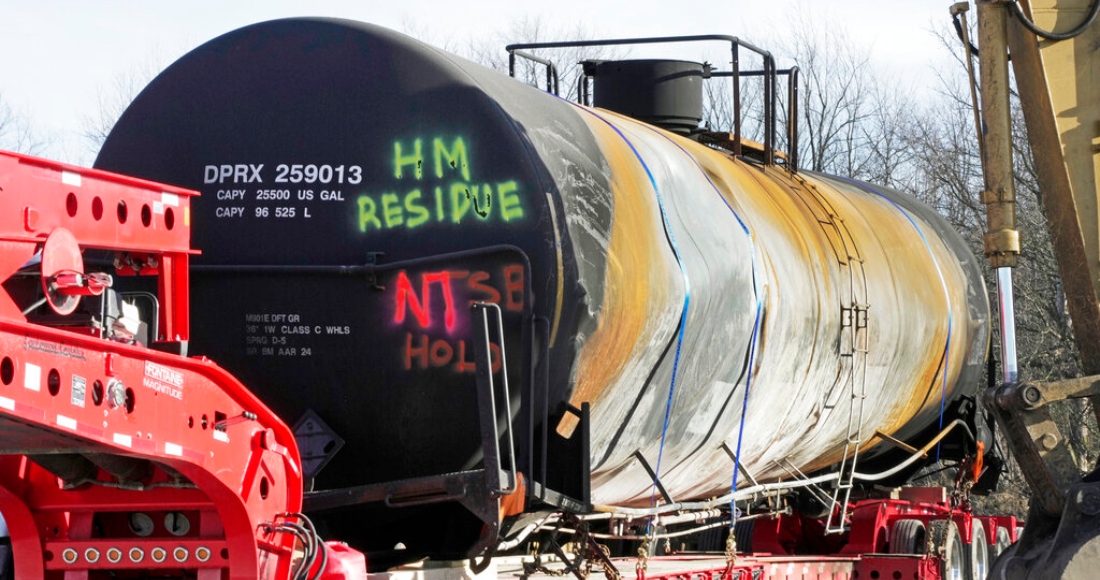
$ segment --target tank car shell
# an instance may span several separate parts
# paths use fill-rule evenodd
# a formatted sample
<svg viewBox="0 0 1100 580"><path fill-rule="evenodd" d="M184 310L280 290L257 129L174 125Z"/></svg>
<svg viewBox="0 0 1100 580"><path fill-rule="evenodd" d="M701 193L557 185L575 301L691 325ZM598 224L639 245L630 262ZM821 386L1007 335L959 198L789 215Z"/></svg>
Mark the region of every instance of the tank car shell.
<svg viewBox="0 0 1100 580"><path fill-rule="evenodd" d="M641 309L624 301L605 300L596 329L579 354L573 403L593 399L593 492L595 500L614 504L650 501L653 483L633 454L638 451L660 470L662 483L674 498L709 497L728 488L732 466L729 450L737 448L745 387L752 387L741 445L746 469L763 479L786 476L793 467L806 473L840 461L850 434L870 447L875 431L903 437L934 421L942 405L975 381L985 354L987 311L981 279L965 246L935 215L897 194L826 176L793 177L783 170L759 167L617 115L601 111L585 114L608 162L615 210L607 263L649 264L638 270L608 267L604 289L643 288L655 262L666 262L659 270L671 283L646 298L665 302L665 308ZM638 204L619 200L636 194L639 186L658 201L649 204L649 226L667 231L664 251L637 259L638 246L630 241L639 228L634 217L619 220L619 210L635 212ZM646 369L629 366L671 342L680 358L667 355L642 389L636 376ZM683 338L674 337L684 303L687 312ZM849 414L854 415L857 429L848 433ZM624 366L609 366L606 361L630 361ZM631 341L624 329L640 329Z"/></svg>
<svg viewBox="0 0 1100 580"><path fill-rule="evenodd" d="M292 19L259 24L226 34L186 55L152 82L120 120L97 159L97 167L194 187L204 194L194 205L194 236L204 256L196 259L193 347L238 374L291 423L312 408L348 443L316 477L319 490L465 469L479 461L472 376L456 357L470 320L455 304L523 295L509 322L543 318L548 325L549 405L591 403L592 499L599 504L648 504L653 484L637 456L658 467L661 481L675 499L710 497L728 488L733 466L729 451L739 447L745 467L760 480L828 467L842 459L853 413L859 438L869 445L876 430L902 439L935 422L943 402L972 389L986 351L988 311L982 278L964 243L931 210L896 192L832 177L763 167L613 113L574 105L396 33L361 23L322 19ZM341 199L296 199L296 217L279 220L260 211L288 206L259 199L278 167L302 163L359 168L360 181L343 183ZM293 312L310 328L350 328L350 333L297 335L249 329L249 315ZM282 338L288 346L311 348L310 360L249 352L248 337ZM237 165L262 166L265 185L206 180L212 165L218 178ZM376 272L362 263L371 252L382 252L376 288L340 272ZM567 436L575 426L567 418L550 427ZM245 192L240 202L218 198L224 190ZM244 213L232 219L216 213L230 204ZM504 275L509 265L522 268L522 282ZM513 384L527 380L518 356Z"/></svg>

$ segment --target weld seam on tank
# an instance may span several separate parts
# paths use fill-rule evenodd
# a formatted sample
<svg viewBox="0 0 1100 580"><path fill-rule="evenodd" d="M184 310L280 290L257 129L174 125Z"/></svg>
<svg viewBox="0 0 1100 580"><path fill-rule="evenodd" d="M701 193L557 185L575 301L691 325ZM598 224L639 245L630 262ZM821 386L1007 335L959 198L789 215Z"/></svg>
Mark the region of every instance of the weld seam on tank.
<svg viewBox="0 0 1100 580"><path fill-rule="evenodd" d="M654 470L654 480L651 492L651 504L655 504L657 487L661 471L661 465L674 396L685 329L688 317L691 293L690 281L682 259L660 190L650 169L633 143L619 128L600 115L588 109L579 108L595 117L613 129L630 149L644 170L652 186L661 216L664 229L682 276L685 287L684 300L677 332L677 339L669 390L657 461Z"/></svg>
<svg viewBox="0 0 1100 580"><path fill-rule="evenodd" d="M949 371L951 338L953 331L953 313L950 306L950 295L942 269L923 231L917 224L911 214L892 199L868 184L863 183L840 176L831 176L832 178L849 184L863 190L874 194L886 201L901 213L917 232L923 243L936 270L944 297L948 318L947 335L945 343L942 367L941 388L941 396L938 427L942 432L945 413L946 387ZM940 445L936 445L936 461L940 462Z"/></svg>
<svg viewBox="0 0 1100 580"><path fill-rule="evenodd" d="M731 495L736 492L741 462L742 442L744 438L744 429L755 361L755 354L763 312L762 290L759 285L758 268L754 236L747 225L700 164L697 158L689 153L686 149L667 134L651 129L656 134L663 137L683 153L695 166L740 225L749 243L750 255L750 264L756 308L755 318L749 345L747 367L744 373L745 385L741 417L739 423L737 441L734 454L734 462L731 485ZM734 500L730 499L731 529L736 522L737 514Z"/></svg>

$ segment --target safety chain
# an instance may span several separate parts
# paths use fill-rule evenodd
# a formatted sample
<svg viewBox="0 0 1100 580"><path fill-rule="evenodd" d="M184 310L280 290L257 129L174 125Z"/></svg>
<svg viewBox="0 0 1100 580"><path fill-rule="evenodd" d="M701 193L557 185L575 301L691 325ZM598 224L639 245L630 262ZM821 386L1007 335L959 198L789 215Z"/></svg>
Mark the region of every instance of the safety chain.
<svg viewBox="0 0 1100 580"><path fill-rule="evenodd" d="M622 576L610 559L610 549L606 546L598 543L590 535L588 540L589 550L588 560L591 566L591 561L598 561L604 572L606 580L621 580Z"/></svg>
<svg viewBox="0 0 1100 580"><path fill-rule="evenodd" d="M725 550L725 556L727 564L726 568L720 577L720 580L734 580L734 569L736 565L736 553L737 549L735 529L732 525L729 529L729 534L727 538ZM741 576L739 571L736 577L739 580Z"/></svg>
<svg viewBox="0 0 1100 580"><path fill-rule="evenodd" d="M621 576L609 557L609 550L604 546L596 542L594 537L589 532L589 524L571 515L565 515L548 539L550 547L566 567L559 569L551 569L544 565L541 558L545 548L540 546L532 556L534 562L523 562L524 571L523 576L527 577L534 573L539 572L554 577L560 577L571 573L580 580L586 580L590 575L596 563L601 567L607 580L621 580ZM562 524L568 522L577 531L569 544L572 559L557 541L556 537Z"/></svg>
<svg viewBox="0 0 1100 580"><path fill-rule="evenodd" d="M557 570L548 568L542 563L541 552L532 555L534 562L523 562L523 577L528 577L537 572L553 577L559 577L569 573L569 569L563 569Z"/></svg>
<svg viewBox="0 0 1100 580"><path fill-rule="evenodd" d="M583 566L581 574L584 578L588 578L591 574L593 567L593 552L589 549L588 544L589 537L587 527L585 527L581 532L579 539L572 543L572 551L575 568L579 569Z"/></svg>
<svg viewBox="0 0 1100 580"><path fill-rule="evenodd" d="M952 507L967 512L971 511L970 494L971 490L976 482L971 470L972 462L971 458L968 457L959 462L953 488L950 497L950 503Z"/></svg>
<svg viewBox="0 0 1100 580"><path fill-rule="evenodd" d="M647 546L648 542L642 542L638 549L638 556L636 564L636 576L637 580L645 580L648 566L648 553Z"/></svg>
<svg viewBox="0 0 1100 580"><path fill-rule="evenodd" d="M563 522L559 520L558 524L547 539L546 543L538 542L533 542L532 546L536 548L532 554L533 562L523 562L523 577L525 578L537 572L553 577L558 577L563 576L573 571L572 567L568 567L561 569L555 569L549 568L542 562L542 556L546 550L546 544L549 544L552 550L564 561L569 563L561 547L558 543L556 537Z"/></svg>
<svg viewBox="0 0 1100 580"><path fill-rule="evenodd" d="M735 529L731 526L727 539L725 553L726 561L731 565L736 564L736 555L737 547Z"/></svg>

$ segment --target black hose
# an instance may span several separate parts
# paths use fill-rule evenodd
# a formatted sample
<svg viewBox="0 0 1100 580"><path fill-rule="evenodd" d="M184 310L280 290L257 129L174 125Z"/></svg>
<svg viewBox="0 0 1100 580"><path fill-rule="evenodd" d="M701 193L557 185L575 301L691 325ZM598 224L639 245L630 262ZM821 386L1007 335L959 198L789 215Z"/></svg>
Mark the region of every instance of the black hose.
<svg viewBox="0 0 1100 580"><path fill-rule="evenodd" d="M1062 33L1057 33L1040 29L1024 14L1015 0L1008 2L1011 11L1027 29L1038 36L1047 40L1065 40L1073 38L1081 34L1089 26L1093 23L1100 11L1100 0L1093 0L1088 14L1083 22L1072 30Z"/></svg>
<svg viewBox="0 0 1100 580"><path fill-rule="evenodd" d="M312 521L305 514L295 513L279 514L283 521L282 523L273 527L275 531L292 534L302 543L303 551L303 557L299 565L292 573L292 577L296 580L316 580L323 575L328 562L327 550ZM319 560L320 564L315 575L310 576L309 572ZM290 521L291 518L299 521Z"/></svg>
<svg viewBox="0 0 1100 580"><path fill-rule="evenodd" d="M1063 33L1057 33L1040 29L1036 24L1025 15L1016 0L1012 0L1008 3L1013 14L1028 30L1040 37L1049 40L1065 40L1073 38L1079 35L1093 23L1100 12L1100 0L1094 0L1084 21L1074 29ZM964 41L961 21L958 14L953 14L952 21L957 35L960 41ZM969 41L969 52L976 57L979 53L978 47Z"/></svg>
<svg viewBox="0 0 1100 580"><path fill-rule="evenodd" d="M969 42L965 39L961 22L958 14L952 14L953 24L957 35L960 41L966 42L969 46L970 54L976 57L979 55L979 51L976 45L971 42Z"/></svg>
<svg viewBox="0 0 1100 580"><path fill-rule="evenodd" d="M295 536L298 541L302 543L305 554L296 567L291 572L291 580L306 580L309 569L313 566L308 553L308 538L306 537L293 527L282 524L283 525L274 526L272 530L282 533L288 533Z"/></svg>
<svg viewBox="0 0 1100 580"><path fill-rule="evenodd" d="M319 534L317 533L316 528L311 520L304 514L296 514L303 523L309 535L315 543L315 549L320 553L320 564L316 578L320 578L323 576L328 563L328 555L327 548Z"/></svg>
<svg viewBox="0 0 1100 580"><path fill-rule="evenodd" d="M961 22L958 14L953 14L952 17L955 30L959 40L969 45L968 46L970 54L974 57L979 57L979 49L974 43L967 40L964 36ZM1007 55L1007 59L1010 63L1012 61L1011 54Z"/></svg>
<svg viewBox="0 0 1100 580"><path fill-rule="evenodd" d="M317 550L316 539L303 525L294 522L286 521L281 528L295 535L303 544L303 565L296 579L307 580L315 580L323 572L323 568L319 570L317 576L310 576L310 571L317 562L318 555Z"/></svg>

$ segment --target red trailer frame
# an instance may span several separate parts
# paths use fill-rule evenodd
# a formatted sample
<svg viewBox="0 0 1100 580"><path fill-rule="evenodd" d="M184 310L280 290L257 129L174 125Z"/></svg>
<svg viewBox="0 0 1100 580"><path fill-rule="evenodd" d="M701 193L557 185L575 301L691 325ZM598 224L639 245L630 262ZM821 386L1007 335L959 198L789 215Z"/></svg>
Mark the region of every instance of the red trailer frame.
<svg viewBox="0 0 1100 580"><path fill-rule="evenodd" d="M199 578L288 578L291 573L303 489L298 452L290 429L229 373L204 358L190 358L108 338L100 328L68 318L81 298L109 291L110 276L84 271L83 250L98 248L114 255L114 274L158 277L159 341L179 344L188 339L188 260L190 253L190 202L197 192L0 151L0 329L0 507L9 528L17 578L94 578L110 568L118 578L175 570ZM39 276L47 304L27 304L12 294L15 277Z"/></svg>

